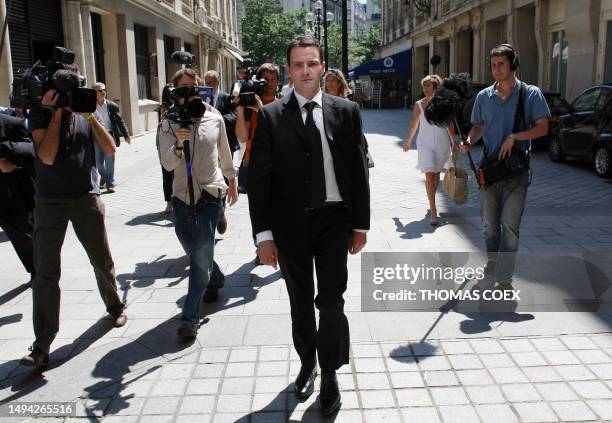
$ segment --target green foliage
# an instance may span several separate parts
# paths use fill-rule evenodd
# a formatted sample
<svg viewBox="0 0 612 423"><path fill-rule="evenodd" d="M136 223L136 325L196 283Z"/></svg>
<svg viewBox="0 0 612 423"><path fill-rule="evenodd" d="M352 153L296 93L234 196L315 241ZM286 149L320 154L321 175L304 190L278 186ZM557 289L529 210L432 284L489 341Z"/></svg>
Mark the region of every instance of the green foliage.
<svg viewBox="0 0 612 423"><path fill-rule="evenodd" d="M287 47L294 36L305 33L305 10L281 13L282 10L280 0L244 0L245 8L245 15L242 20L243 48L256 63L273 62L282 67L287 60L285 56ZM380 29L379 25L373 25L368 31L363 27L357 28L354 34L349 34L349 67L353 67L373 59L380 44ZM328 67L342 68L342 32L340 23L333 23L328 28Z"/></svg>
<svg viewBox="0 0 612 423"><path fill-rule="evenodd" d="M286 61L285 55L287 47L294 36L304 33L305 10L301 10L292 13L286 12L281 14L280 0L245 0L245 15L242 20L243 48L256 63L272 62L282 67Z"/></svg>

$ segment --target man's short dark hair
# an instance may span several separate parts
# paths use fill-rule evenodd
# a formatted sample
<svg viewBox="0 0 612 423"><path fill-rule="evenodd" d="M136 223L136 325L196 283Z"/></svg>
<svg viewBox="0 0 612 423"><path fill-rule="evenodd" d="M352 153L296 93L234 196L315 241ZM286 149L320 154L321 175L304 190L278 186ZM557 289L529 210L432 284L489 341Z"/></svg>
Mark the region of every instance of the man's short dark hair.
<svg viewBox="0 0 612 423"><path fill-rule="evenodd" d="M319 58L322 63L323 58L320 45L314 37L308 36L296 36L289 45L287 49L287 65L290 65L290 57L292 49L296 47L303 47L303 48L312 46L316 47L319 53Z"/></svg>
<svg viewBox="0 0 612 423"><path fill-rule="evenodd" d="M493 57L499 57L503 56L507 57L510 64L511 70L515 71L518 66L518 57L516 52L514 48L509 44L501 44L491 49L489 56L489 63Z"/></svg>
<svg viewBox="0 0 612 423"><path fill-rule="evenodd" d="M265 63L260 66L259 67L257 71L256 76L257 79L261 79L263 73L266 72L274 73L278 79L276 80L280 80L280 71L279 66L273 63Z"/></svg>

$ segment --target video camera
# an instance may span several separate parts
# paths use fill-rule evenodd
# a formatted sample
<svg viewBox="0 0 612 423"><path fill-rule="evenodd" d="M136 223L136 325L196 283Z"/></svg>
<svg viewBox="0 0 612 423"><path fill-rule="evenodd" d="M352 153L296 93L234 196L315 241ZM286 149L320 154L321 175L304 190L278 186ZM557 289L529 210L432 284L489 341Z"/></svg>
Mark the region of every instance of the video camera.
<svg viewBox="0 0 612 423"><path fill-rule="evenodd" d="M69 107L73 112L82 113L93 113L96 109L96 90L81 87L85 80L80 78L76 73L68 70L66 65L74 64L75 52L57 45L53 49L51 59L43 65L38 61L31 67L14 77L12 86L15 105L27 109L33 106L41 106L42 99L46 92L53 88L59 92L59 97L55 107Z"/></svg>
<svg viewBox="0 0 612 423"><path fill-rule="evenodd" d="M204 99L212 97L213 91L213 87L187 86L180 86L170 89L170 95L174 101L174 105L169 110L166 115L169 120L180 125L182 127L187 127L204 116L205 110ZM194 96L198 98L190 98Z"/></svg>
<svg viewBox="0 0 612 423"><path fill-rule="evenodd" d="M256 75L257 71L257 67L253 65L252 60L247 58L243 61L244 68L239 72L240 79L235 84L232 94L234 96L239 95L239 100L238 105L245 106L252 106L256 104L255 95L263 98L263 92L268 82L263 79L257 79Z"/></svg>

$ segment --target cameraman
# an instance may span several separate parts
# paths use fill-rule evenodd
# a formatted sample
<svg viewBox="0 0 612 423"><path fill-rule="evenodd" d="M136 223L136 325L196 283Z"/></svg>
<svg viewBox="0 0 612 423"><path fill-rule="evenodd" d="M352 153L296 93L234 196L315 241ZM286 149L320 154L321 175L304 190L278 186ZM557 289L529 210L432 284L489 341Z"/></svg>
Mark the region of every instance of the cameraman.
<svg viewBox="0 0 612 423"><path fill-rule="evenodd" d="M175 218L175 230L178 238L190 259L188 292L183 307L182 323L178 330L178 336L190 339L196 338L200 320L199 309L205 289L211 280L211 274L219 270L213 261L215 229L223 198L226 194L231 207L238 199L236 174L222 116L211 106L203 103L200 97L194 95L187 98L175 98L175 110L190 111L204 106L204 113L198 117L194 115L187 116L189 124L171 122L169 113L161 125L159 139L162 164L167 171L174 171L172 206ZM185 68L176 72L171 81L175 87L196 86L201 82L192 68ZM192 176L193 204L189 195L190 183L186 168L185 141L188 141ZM179 112L179 116L182 121L186 112ZM229 181L229 188L224 179L224 175Z"/></svg>
<svg viewBox="0 0 612 423"><path fill-rule="evenodd" d="M280 72L279 68L276 64L268 63L264 63L257 69L256 78L265 80L267 84L264 89L261 99L256 96L256 104L253 106L249 106L256 114L261 106L271 103L277 99L278 84L280 77ZM240 143L246 143L249 137L250 122L245 117L245 106L238 105L237 110L237 115L235 135Z"/></svg>
<svg viewBox="0 0 612 423"><path fill-rule="evenodd" d="M44 366L48 365L50 345L59 331L60 295L60 254L69 220L93 267L99 291L115 327L123 327L128 319L117 291L114 264L109 247L104 220L105 208L99 197L98 173L95 166L94 142L108 155L115 152L115 141L92 114L75 113L68 106L58 107L58 100L66 94L50 88L44 95L41 102L43 107L33 107L30 112L30 127L36 148L36 172L37 176L34 239L36 276L32 284L33 294L33 318L35 341L28 356L23 357L22 363L26 365Z"/></svg>
<svg viewBox="0 0 612 423"><path fill-rule="evenodd" d="M18 256L26 269L31 275L31 281L35 276L35 271L33 257L33 218L32 211L34 207L34 163L35 155L34 146L25 127L23 120L16 117L0 114L0 226L4 231L13 245Z"/></svg>

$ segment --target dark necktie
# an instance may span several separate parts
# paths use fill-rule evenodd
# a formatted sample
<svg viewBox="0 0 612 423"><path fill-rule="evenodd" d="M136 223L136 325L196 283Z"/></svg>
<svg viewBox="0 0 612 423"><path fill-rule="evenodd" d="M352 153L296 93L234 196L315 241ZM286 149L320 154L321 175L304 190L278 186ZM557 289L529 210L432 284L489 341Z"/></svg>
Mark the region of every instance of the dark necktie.
<svg viewBox="0 0 612 423"><path fill-rule="evenodd" d="M314 121L313 114L313 110L316 105L316 102L308 102L303 106L307 111L307 115L305 123L306 134L310 147L311 176L310 181L310 208L322 208L326 199L326 192L323 159L321 134Z"/></svg>

